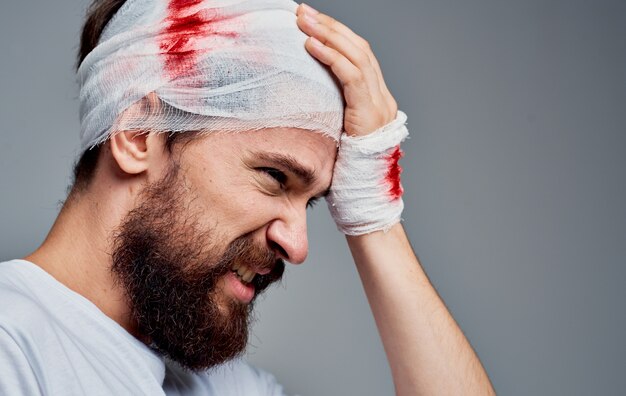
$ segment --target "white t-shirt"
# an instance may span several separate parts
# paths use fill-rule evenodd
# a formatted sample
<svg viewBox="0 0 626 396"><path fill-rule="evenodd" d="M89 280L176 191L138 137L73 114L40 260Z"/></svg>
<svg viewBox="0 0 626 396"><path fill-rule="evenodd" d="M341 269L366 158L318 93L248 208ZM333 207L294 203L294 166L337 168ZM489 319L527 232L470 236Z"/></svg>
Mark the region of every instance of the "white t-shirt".
<svg viewBox="0 0 626 396"><path fill-rule="evenodd" d="M133 336L84 297L66 287L37 265L24 260L0 261L0 395L207 395L232 396L283 395L283 389L272 375L251 366L239 359L200 374L187 372L171 361L165 360Z"/></svg>

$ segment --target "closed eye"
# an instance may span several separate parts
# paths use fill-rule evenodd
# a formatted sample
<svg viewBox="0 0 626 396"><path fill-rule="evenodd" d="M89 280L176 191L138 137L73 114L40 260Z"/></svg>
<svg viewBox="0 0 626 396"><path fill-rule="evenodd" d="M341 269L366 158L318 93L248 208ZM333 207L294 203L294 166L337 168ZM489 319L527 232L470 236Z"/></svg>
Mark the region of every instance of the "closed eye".
<svg viewBox="0 0 626 396"><path fill-rule="evenodd" d="M285 173L277 169L269 167L260 167L256 169L264 173L273 179L280 184L281 189L285 187L285 183L287 182L287 177ZM306 208L308 209L314 207L318 201L319 201L320 197L312 197L307 203Z"/></svg>
<svg viewBox="0 0 626 396"><path fill-rule="evenodd" d="M281 188L283 188L287 180L287 176L281 171L277 169L269 167L260 167L256 169L263 172L272 178L280 184Z"/></svg>
<svg viewBox="0 0 626 396"><path fill-rule="evenodd" d="M318 196L313 198L311 198L307 203L307 209L310 208L314 207L319 200Z"/></svg>

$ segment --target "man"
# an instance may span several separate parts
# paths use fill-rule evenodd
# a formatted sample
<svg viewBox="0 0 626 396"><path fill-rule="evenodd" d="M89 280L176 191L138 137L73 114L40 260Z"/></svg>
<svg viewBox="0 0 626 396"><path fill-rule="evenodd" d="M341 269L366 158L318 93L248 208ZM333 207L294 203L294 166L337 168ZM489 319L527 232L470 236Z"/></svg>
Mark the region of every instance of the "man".
<svg viewBox="0 0 626 396"><path fill-rule="evenodd" d="M248 1L202 0L104 0L93 3L84 27L79 58L82 155L75 168L75 180L65 204L44 243L27 258L0 263L0 394L151 394L278 395L283 391L272 376L249 366L237 358L246 347L249 317L255 297L283 275L284 261L301 264L307 256L306 207L324 196L339 229L345 233L373 312L389 360L397 394L493 394L493 389L476 355L422 271L399 222L403 204L399 173L400 143L406 136L406 118L385 86L379 66L367 43L344 25L310 7L283 0Z"/></svg>

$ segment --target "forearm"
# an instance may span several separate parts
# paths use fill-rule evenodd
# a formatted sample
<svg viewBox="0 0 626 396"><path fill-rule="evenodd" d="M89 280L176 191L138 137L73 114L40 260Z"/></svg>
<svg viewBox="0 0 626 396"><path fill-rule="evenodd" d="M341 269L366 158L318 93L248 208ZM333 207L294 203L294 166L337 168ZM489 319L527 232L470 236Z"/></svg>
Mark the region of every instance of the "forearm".
<svg viewBox="0 0 626 396"><path fill-rule="evenodd" d="M356 264L389 361L397 395L436 394L453 394L476 395L495 394L486 373L477 356L428 279L414 253L402 225L397 224L386 234L381 231L359 236L348 236L347 240Z"/></svg>
<svg viewBox="0 0 626 396"><path fill-rule="evenodd" d="M404 124L407 116L398 110L398 105L385 84L379 65L368 42L339 21L302 4L298 9L298 25L309 37L304 45L307 51L318 60L330 68L341 84L345 101L344 118L344 131L338 153L331 187L327 198L331 212L340 230L347 234L361 234L388 224L389 219L396 219L402 209L397 199L403 194L398 178L402 168L397 165L402 153L399 146L409 133ZM360 236L348 236L348 242L357 266L390 363L398 395L433 394L488 394L493 392L487 376L476 355L428 280L412 250L401 225L397 224L386 234L380 231Z"/></svg>

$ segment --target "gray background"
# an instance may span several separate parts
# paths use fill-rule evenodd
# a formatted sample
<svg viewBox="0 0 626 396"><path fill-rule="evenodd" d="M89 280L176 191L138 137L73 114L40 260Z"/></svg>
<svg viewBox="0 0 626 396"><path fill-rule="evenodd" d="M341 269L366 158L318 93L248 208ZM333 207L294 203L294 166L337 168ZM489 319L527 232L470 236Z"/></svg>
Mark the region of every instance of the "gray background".
<svg viewBox="0 0 626 396"><path fill-rule="evenodd" d="M626 1L376 1L372 0L344 1L316 0L311 4L345 22L372 43L392 92L409 118L411 139L404 145L405 225L425 269L482 360L500 395L560 395L623 394L626 383L626 320L624 311L626 260ZM81 20L87 1L3 1L0 12L0 259L21 257L39 245L53 221L65 192L78 144L77 90L72 69ZM283 285L271 291L261 303L249 355L253 362L275 373L290 392L305 395L389 395L394 393L388 365L347 247L321 203L310 215L310 257L305 265L290 268Z"/></svg>

